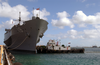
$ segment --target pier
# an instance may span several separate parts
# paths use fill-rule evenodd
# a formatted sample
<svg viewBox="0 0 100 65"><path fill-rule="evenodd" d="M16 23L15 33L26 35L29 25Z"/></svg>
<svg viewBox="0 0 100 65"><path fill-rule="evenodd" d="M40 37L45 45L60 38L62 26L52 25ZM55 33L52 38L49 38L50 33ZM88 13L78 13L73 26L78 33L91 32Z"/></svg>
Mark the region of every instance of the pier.
<svg viewBox="0 0 100 65"><path fill-rule="evenodd" d="M16 59L15 58L12 54L8 52L4 45L0 45L0 65L23 65L20 63L14 63L12 62Z"/></svg>

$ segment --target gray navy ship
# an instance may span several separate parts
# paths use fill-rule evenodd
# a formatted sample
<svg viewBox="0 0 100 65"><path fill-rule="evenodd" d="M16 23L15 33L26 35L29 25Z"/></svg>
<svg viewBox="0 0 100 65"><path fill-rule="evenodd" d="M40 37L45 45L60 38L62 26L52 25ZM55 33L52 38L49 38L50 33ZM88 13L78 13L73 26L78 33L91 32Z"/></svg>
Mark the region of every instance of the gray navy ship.
<svg viewBox="0 0 100 65"><path fill-rule="evenodd" d="M16 26L15 24L11 29L5 29L6 33L5 32L4 43L5 43L7 48L10 50L17 50L32 51L36 51L36 45L40 40L40 38L42 38L44 34L44 33L47 29L48 22L42 19L41 19L38 17L33 16L32 19L33 20L29 20L22 23L24 24L20 25L21 19L20 15L19 17L19 22Z"/></svg>

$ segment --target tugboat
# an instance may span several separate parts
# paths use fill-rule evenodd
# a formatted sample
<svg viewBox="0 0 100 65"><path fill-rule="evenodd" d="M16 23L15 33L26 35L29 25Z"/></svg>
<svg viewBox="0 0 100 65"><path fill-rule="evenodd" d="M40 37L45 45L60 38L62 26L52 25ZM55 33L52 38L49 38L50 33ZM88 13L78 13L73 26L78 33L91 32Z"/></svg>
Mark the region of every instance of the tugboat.
<svg viewBox="0 0 100 65"><path fill-rule="evenodd" d="M76 49L78 48L71 48L70 45L66 46L62 45L61 44L58 40L57 42L54 40L49 40L46 46L37 46L37 53L84 53L84 48ZM70 44L70 43L71 42L67 43Z"/></svg>
<svg viewBox="0 0 100 65"><path fill-rule="evenodd" d="M71 50L71 47L70 46L66 46L62 45L62 46L58 44L59 42L60 41L55 42L55 40L49 40L49 42L47 44L47 49L50 50Z"/></svg>
<svg viewBox="0 0 100 65"><path fill-rule="evenodd" d="M22 23L24 24L20 25L21 19L21 15L20 17L21 13L20 11L19 13L19 22L16 26L15 24L11 29L5 29L6 33L5 34L4 43L5 43L7 48L10 50L20 50L31 51L35 52L36 50L36 45L40 40L40 38L42 38L44 34L44 33L47 29L48 22L42 19L41 19L37 16L38 17L33 16L32 19L33 20L29 20Z"/></svg>

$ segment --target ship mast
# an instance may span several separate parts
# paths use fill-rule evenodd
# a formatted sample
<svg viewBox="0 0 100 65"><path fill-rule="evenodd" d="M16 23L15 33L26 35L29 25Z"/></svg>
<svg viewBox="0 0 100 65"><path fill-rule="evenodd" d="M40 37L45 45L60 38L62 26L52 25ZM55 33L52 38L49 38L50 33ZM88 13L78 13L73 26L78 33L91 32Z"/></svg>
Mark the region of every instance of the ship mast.
<svg viewBox="0 0 100 65"><path fill-rule="evenodd" d="M19 12L19 25L21 21L21 12Z"/></svg>

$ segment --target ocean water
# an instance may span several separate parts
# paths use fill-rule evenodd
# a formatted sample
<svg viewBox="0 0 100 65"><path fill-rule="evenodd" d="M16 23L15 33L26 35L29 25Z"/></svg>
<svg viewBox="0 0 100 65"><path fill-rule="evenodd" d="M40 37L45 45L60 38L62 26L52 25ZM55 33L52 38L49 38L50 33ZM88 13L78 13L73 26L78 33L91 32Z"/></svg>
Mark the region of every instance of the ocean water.
<svg viewBox="0 0 100 65"><path fill-rule="evenodd" d="M70 53L66 54L68 53L64 53L56 54L58 53L54 54L53 53L51 54L38 54L26 53L16 52L18 53L14 52L16 53L12 53L15 57L15 61L13 62L19 62L23 64L24 65L100 65L100 48L85 48L85 53Z"/></svg>

